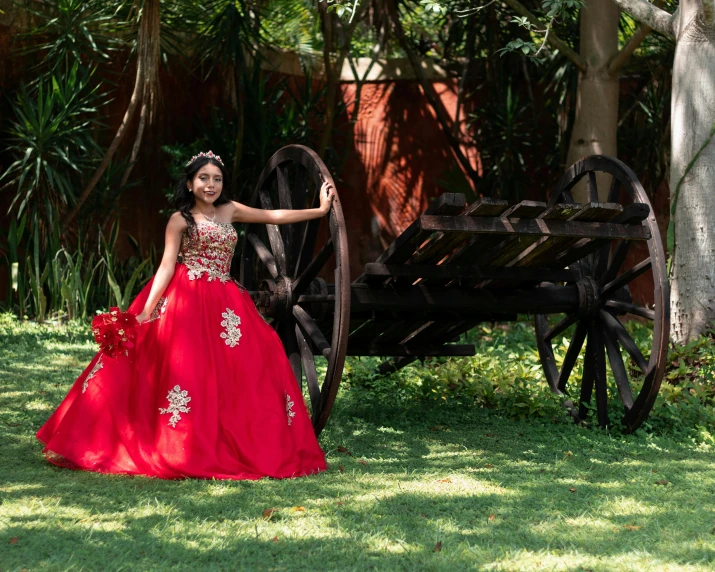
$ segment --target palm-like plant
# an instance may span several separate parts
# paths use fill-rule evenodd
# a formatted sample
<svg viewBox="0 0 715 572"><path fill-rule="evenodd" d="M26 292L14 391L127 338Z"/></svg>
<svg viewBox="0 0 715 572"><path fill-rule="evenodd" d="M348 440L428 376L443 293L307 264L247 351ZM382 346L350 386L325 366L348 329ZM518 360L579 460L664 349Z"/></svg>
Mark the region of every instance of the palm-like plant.
<svg viewBox="0 0 715 572"><path fill-rule="evenodd" d="M31 45L20 52L26 54L42 54L37 66L53 75L72 68L76 64L84 65L88 63L95 65L108 62L111 52L119 48L122 43L119 33L127 26L122 18L118 18L117 14L126 8L127 2L123 0L34 0L24 7L40 21L40 25L25 35L31 40Z"/></svg>
<svg viewBox="0 0 715 572"><path fill-rule="evenodd" d="M93 72L81 67L76 62L63 77L44 75L33 86L21 85L12 107L7 150L16 158L0 177L3 187L14 187L16 195L11 202L11 210L15 209L18 217L27 211L31 200L36 208L31 209L36 223L40 222L52 225L54 217L75 200L75 190L82 179L82 175L96 161L99 149L92 137L92 129L98 122L97 112L101 104L98 86L92 82Z"/></svg>

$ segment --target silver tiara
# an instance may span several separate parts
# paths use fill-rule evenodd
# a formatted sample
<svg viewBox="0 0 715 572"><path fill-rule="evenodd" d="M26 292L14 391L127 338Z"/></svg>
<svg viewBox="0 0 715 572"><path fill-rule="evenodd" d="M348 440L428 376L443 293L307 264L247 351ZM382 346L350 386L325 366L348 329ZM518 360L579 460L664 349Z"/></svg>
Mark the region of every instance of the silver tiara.
<svg viewBox="0 0 715 572"><path fill-rule="evenodd" d="M216 155L210 150L206 153L202 152L192 157L187 163L186 166L188 166L196 160L202 157L213 159L219 162L223 166L225 166L220 156Z"/></svg>

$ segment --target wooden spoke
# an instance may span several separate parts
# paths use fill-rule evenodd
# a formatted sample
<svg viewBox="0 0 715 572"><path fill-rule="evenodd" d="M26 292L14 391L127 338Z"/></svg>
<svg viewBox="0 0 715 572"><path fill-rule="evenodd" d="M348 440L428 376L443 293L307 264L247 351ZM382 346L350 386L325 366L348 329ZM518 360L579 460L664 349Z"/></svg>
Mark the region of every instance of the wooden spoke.
<svg viewBox="0 0 715 572"><path fill-rule="evenodd" d="M587 177L587 182L588 198L589 202L593 203L597 203L599 202L597 182L596 173L592 171L589 171Z"/></svg>
<svg viewBox="0 0 715 572"><path fill-rule="evenodd" d="M614 203L618 202L619 197L620 193L621 184L619 179L615 176L613 176L609 190L607 202Z"/></svg>
<svg viewBox="0 0 715 572"><path fill-rule="evenodd" d="M593 346L594 342L589 335L587 343L579 401L578 414L579 418L583 420L587 418L588 410L591 400L593 391L595 375L595 364Z"/></svg>
<svg viewBox="0 0 715 572"><path fill-rule="evenodd" d="M276 169L276 176L279 199L279 204L281 209L293 209L290 189L288 183L287 165L279 165Z"/></svg>
<svg viewBox="0 0 715 572"><path fill-rule="evenodd" d="M558 383L559 373L556 366L552 346L549 338L547 338L548 332L548 316L538 313L535 317L535 325L537 346L546 378L552 392L560 394L561 393L558 389Z"/></svg>
<svg viewBox="0 0 715 572"><path fill-rule="evenodd" d="M565 356L558 382L558 389L563 392L566 388L569 377L579 355L587 333L587 324L583 321L579 321Z"/></svg>
<svg viewBox="0 0 715 572"><path fill-rule="evenodd" d="M655 311L642 306L617 300L607 300L604 305L610 308L634 315L653 320L655 319Z"/></svg>
<svg viewBox="0 0 715 572"><path fill-rule="evenodd" d="M597 321L593 320L589 327L589 344L591 347L591 360L593 364L593 381L595 386L597 413L598 422L601 427L605 428L609 425L607 386L606 367L603 338L600 326Z"/></svg>
<svg viewBox="0 0 715 572"><path fill-rule="evenodd" d="M300 253L297 260L295 271L295 276L303 272L311 259L314 252L321 220L320 218L308 220L305 226L301 240ZM319 203L319 188L315 188L310 204L310 208L316 208Z"/></svg>
<svg viewBox="0 0 715 572"><path fill-rule="evenodd" d="M280 321L277 328L279 335L283 341L285 350L295 377L298 387L302 387L302 372L300 350L294 332L296 323L292 316L288 316Z"/></svg>
<svg viewBox="0 0 715 572"><path fill-rule="evenodd" d="M311 316L301 307L297 305L293 307L293 314L300 325L324 357L329 357L331 350L330 344L325 337Z"/></svg>
<svg viewBox="0 0 715 572"><path fill-rule="evenodd" d="M318 381L318 377L313 354L307 341L299 325L295 325L295 334L300 350L300 354L309 394L311 402L311 409L316 412L320 407L320 399L321 395Z"/></svg>
<svg viewBox="0 0 715 572"><path fill-rule="evenodd" d="M629 411L633 406L633 398L627 374L619 347L608 329L604 327L602 333L609 361L619 394L626 411Z"/></svg>
<svg viewBox="0 0 715 572"><path fill-rule="evenodd" d="M612 257L606 270L603 275L599 277L599 284L602 285L606 284L612 280L617 274L620 268L625 260L632 243L630 241L621 240L617 244Z"/></svg>
<svg viewBox="0 0 715 572"><path fill-rule="evenodd" d="M646 360L638 348L635 342L620 322L613 315L601 309L600 314L602 322L609 331L612 337L617 337L623 347L629 354L643 374L647 374L648 365Z"/></svg>
<svg viewBox="0 0 715 572"><path fill-rule="evenodd" d="M289 275L294 278L298 275L297 268L301 245L307 223L306 221L290 225L290 241L287 246L288 250L287 254L289 261ZM293 190L294 204L301 209L305 207L306 194L307 190L307 170L301 165L295 164L295 175L293 183Z"/></svg>
<svg viewBox="0 0 715 572"><path fill-rule="evenodd" d="M331 238L327 242L293 283L292 288L294 297L300 296L308 288L310 284L317 276L334 251L334 244Z"/></svg>
<svg viewBox="0 0 715 572"><path fill-rule="evenodd" d="M280 231L277 225L268 224L266 226L272 251L276 261L279 274L284 276L286 272L286 260L284 246ZM267 210L273 210L272 202L266 190L262 189L258 192L262 207Z"/></svg>
<svg viewBox="0 0 715 572"><path fill-rule="evenodd" d="M606 296L612 292L624 286L634 280L652 267L651 259L649 258L642 261L605 285L602 291L602 296Z"/></svg>
<svg viewBox="0 0 715 572"><path fill-rule="evenodd" d="M544 336L547 341L551 340L555 337L559 335L567 329L577 321L578 317L576 314L572 314L566 316L562 319L552 328L546 332Z"/></svg>
<svg viewBox="0 0 715 572"><path fill-rule="evenodd" d="M253 233L248 233L246 237L273 278L277 278L279 274L275 260L272 254L258 236Z"/></svg>

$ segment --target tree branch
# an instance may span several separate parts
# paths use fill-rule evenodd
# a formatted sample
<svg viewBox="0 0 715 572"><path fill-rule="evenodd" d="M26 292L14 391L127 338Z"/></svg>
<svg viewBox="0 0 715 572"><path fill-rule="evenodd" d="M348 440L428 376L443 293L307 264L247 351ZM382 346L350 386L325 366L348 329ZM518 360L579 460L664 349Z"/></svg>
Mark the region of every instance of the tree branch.
<svg viewBox="0 0 715 572"><path fill-rule="evenodd" d="M581 72L586 72L587 68L586 62L581 58L579 54L561 40L555 33L551 32L547 36L544 41L549 43L552 47L566 56ZM517 0L504 0L505 3L521 16L526 17L529 22L539 28L543 27L543 23L523 5Z"/></svg>
<svg viewBox="0 0 715 572"><path fill-rule="evenodd" d="M642 25L636 31L633 35L623 47L612 59L607 66L606 70L609 76L616 75L627 62L638 47L651 31L650 27Z"/></svg>
<svg viewBox="0 0 715 572"><path fill-rule="evenodd" d="M674 38L675 34L674 27L674 19L672 15L645 0L613 0L620 8L629 14L636 20L642 24L664 35ZM712 4L713 0L705 0Z"/></svg>

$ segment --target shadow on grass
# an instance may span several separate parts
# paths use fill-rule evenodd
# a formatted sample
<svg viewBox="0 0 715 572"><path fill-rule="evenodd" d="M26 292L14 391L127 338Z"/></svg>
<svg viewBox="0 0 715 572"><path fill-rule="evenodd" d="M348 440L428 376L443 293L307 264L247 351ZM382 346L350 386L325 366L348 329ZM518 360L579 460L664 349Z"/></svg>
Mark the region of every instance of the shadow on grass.
<svg viewBox="0 0 715 572"><path fill-rule="evenodd" d="M18 369L7 362L12 353L0 344L0 561L3 569L48 567L55 568L187 567L305 569L381 569L501 567L507 569L550 567L569 569L708 569L715 559L714 516L715 469L709 452L668 439L643 436L616 436L563 423L509 421L476 409L408 404L395 408L356 391L344 392L321 441L332 467L326 474L295 480L246 482L189 480L177 481L70 471L46 463L34 433L61 399L92 353L76 349L78 364L73 370L34 348ZM338 446L346 448L351 454L338 453Z"/></svg>

